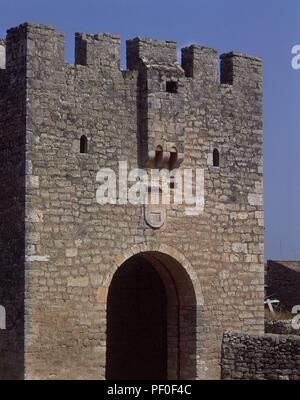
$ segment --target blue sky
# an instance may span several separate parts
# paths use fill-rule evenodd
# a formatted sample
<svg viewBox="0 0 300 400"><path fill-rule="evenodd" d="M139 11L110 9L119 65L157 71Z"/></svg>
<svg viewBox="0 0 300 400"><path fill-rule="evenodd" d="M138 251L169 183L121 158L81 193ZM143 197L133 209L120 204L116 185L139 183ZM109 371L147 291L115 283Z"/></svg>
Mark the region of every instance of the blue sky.
<svg viewBox="0 0 300 400"><path fill-rule="evenodd" d="M176 40L179 48L191 42L217 48L220 53L235 50L262 56L264 61L264 154L265 176L265 207L266 245L265 250L266 258L300 259L300 115L299 111L300 99L300 70L296 71L291 68L291 48L300 42L300 0L247 0L243 1L239 0L114 0L0 0L0 36L5 36L6 29L26 21L37 22L53 25L66 34L66 59L73 63L73 36L76 31L93 33L100 32L120 33L122 40L123 56L125 40L137 36Z"/></svg>

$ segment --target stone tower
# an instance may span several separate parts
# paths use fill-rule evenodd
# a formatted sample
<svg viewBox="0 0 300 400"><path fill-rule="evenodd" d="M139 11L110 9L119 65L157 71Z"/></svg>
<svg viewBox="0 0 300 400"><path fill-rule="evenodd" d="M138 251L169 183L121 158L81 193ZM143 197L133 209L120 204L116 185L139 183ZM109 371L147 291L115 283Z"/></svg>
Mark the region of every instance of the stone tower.
<svg viewBox="0 0 300 400"><path fill-rule="evenodd" d="M217 50L195 45L182 49L181 65L177 63L176 42L137 38L127 41L127 70L120 70L120 38L110 34L76 34L74 66L64 61L64 36L51 27L27 23L8 31L5 41L0 41L0 214L0 304L6 308L7 329L0 331L0 374L2 378L83 379L127 378L192 379L220 378L221 338L226 330L254 333L262 333L264 328L262 141L262 69L260 59L235 52L221 55L219 82ZM153 210L144 205L122 204L97 204L97 173L102 167L117 170L119 161L128 161L129 169L139 167L150 171L158 162L162 165L179 169L200 168L204 170L204 210L198 215L186 215L184 206L175 204Z"/></svg>

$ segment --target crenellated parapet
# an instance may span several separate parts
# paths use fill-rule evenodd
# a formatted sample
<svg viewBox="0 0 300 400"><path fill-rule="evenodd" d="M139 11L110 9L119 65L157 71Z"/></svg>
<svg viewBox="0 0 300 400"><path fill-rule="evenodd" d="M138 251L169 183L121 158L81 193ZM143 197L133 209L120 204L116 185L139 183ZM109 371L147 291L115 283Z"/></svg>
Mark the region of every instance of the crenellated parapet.
<svg viewBox="0 0 300 400"><path fill-rule="evenodd" d="M194 44L182 49L181 65L177 59L177 47L175 41L161 41L137 37L126 42L126 59L128 71L136 71L138 75L137 94L137 127L139 162L143 167L163 167L172 168L179 167L183 160L187 126L186 119L193 100L193 92L198 100L204 88L207 94L229 85L235 88L234 97L241 93L252 101L257 101L257 111L260 107L262 87L262 64L260 59L244 54L232 52L220 56L220 78L218 78L219 62L217 50ZM114 76L125 81L131 75L126 73L120 74L120 36L107 33L97 34L75 33L75 60L74 65L67 64L64 59L64 35L51 26L26 23L15 28L9 29L5 40L0 41L0 69L5 67L8 75L38 79L40 85L59 82L65 84L66 80L65 71L79 70L88 77L92 71L95 81L104 71L106 77ZM226 96L226 90L219 94Z"/></svg>
<svg viewBox="0 0 300 400"><path fill-rule="evenodd" d="M194 44L182 49L181 66L177 60L177 52L176 41L161 41L137 37L126 42L126 61L128 70L138 70L144 67L148 70L156 71L167 78L173 76L174 80L183 76L197 80L208 81L219 83L218 78L218 50ZM17 65L35 63L40 62L44 68L55 65L56 68L61 68L66 64L64 58L64 35L51 26L29 23L25 23L7 31L7 37L0 40L0 68L15 69ZM120 68L120 37L114 34L106 33L97 34L75 33L75 65L81 65L93 68L103 67L108 69ZM230 52L220 56L220 84L243 86L258 87L261 82L262 68L261 59L237 52ZM147 91L164 90L164 82L157 83L150 79L147 83Z"/></svg>
<svg viewBox="0 0 300 400"><path fill-rule="evenodd" d="M177 60L177 47L175 41L161 41L138 37L126 41L126 61L128 70L138 70L142 64L162 69L173 68L183 72L188 78L218 81L218 54L216 49L194 44L182 49L181 69ZM24 23L7 31L7 37L0 40L0 60L2 67L5 59L5 44L7 48L6 53L8 67L12 67L18 59L29 60L31 56L37 60L42 59L45 67L51 62L62 66L66 64L64 60L64 35L51 26L31 23ZM90 34L84 33L75 33L75 64L96 67L104 66L109 67L120 67L120 39L119 35L107 33ZM220 56L221 61L220 70L220 84L247 84L255 78L259 82L261 78L261 59L238 52L230 52Z"/></svg>

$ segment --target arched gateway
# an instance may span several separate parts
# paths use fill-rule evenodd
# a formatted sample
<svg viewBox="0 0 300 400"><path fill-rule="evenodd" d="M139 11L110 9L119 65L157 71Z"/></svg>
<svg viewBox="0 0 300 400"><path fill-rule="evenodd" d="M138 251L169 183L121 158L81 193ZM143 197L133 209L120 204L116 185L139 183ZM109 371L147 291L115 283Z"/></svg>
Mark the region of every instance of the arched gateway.
<svg viewBox="0 0 300 400"><path fill-rule="evenodd" d="M203 303L200 287L196 275L187 261L181 254L167 246L161 246L159 250L131 251L132 255L124 259L112 278L108 292L107 305L107 338L106 379L195 379L197 375L196 357L197 337L197 312Z"/></svg>

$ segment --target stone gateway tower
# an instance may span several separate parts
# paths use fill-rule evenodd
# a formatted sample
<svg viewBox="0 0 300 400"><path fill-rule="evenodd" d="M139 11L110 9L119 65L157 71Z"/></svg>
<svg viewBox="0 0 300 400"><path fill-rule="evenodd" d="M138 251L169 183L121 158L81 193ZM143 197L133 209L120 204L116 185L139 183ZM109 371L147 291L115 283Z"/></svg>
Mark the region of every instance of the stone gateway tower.
<svg viewBox="0 0 300 400"><path fill-rule="evenodd" d="M177 63L176 42L137 38L127 41L127 70L120 70L120 38L110 34L76 34L74 66L64 61L64 36L51 27L27 23L8 31L6 38L0 42L0 216L0 303L6 309L6 330L0 330L0 374L2 378L33 379L220 379L221 345L224 330L262 334L264 327L262 141L262 62L257 58L234 52L221 55L219 82L217 50L195 45L182 49L181 65ZM102 168L109 168L117 172L120 161L127 161L129 170L139 167L149 171L156 166L179 169L198 168L204 170L204 206L200 214L187 215L184 205L172 203L163 207L138 204L98 204L96 195L99 184L96 173Z"/></svg>

